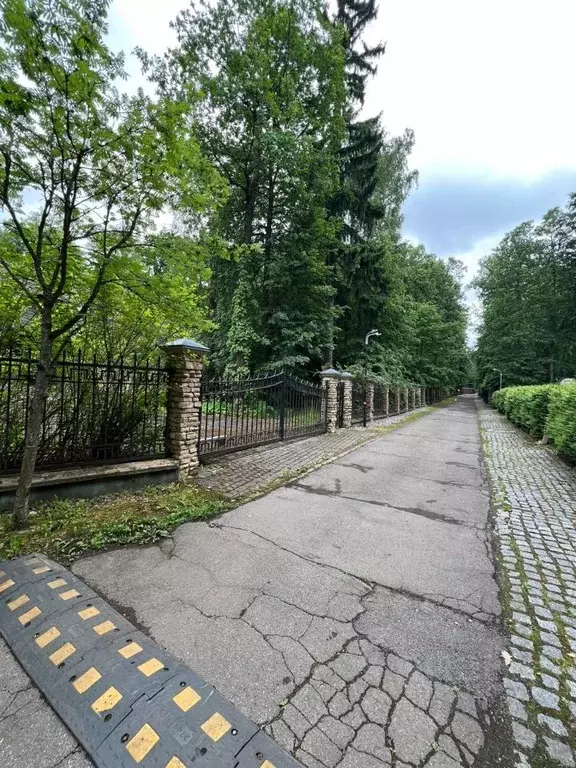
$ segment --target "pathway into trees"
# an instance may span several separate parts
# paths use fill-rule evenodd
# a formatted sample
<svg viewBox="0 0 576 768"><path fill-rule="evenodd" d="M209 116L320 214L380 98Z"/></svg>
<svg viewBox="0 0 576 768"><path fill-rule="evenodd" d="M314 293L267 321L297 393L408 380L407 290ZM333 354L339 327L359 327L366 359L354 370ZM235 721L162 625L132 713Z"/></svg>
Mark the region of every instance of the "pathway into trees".
<svg viewBox="0 0 576 768"><path fill-rule="evenodd" d="M75 572L121 607L157 640L195 669L309 768L361 768L423 766L437 767L506 765L508 742L501 681L502 652L506 643L499 624L500 606L489 542L489 494L482 475L478 422L473 397L460 397L457 403L397 429L301 479L210 522L184 525L158 546L105 553L76 562Z"/></svg>

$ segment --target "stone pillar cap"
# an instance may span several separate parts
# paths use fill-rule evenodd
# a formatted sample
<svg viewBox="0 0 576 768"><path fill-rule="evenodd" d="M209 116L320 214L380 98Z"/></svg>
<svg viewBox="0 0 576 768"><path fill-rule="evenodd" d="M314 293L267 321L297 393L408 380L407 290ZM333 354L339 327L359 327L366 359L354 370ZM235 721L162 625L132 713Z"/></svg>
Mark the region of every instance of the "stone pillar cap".
<svg viewBox="0 0 576 768"><path fill-rule="evenodd" d="M353 379L354 377L350 372L344 371L342 373L341 371L340 377L343 379Z"/></svg>
<svg viewBox="0 0 576 768"><path fill-rule="evenodd" d="M169 351L174 351L180 349L187 349L202 355L208 352L210 348L200 343L186 338L182 338L164 344L163 348Z"/></svg>
<svg viewBox="0 0 576 768"><path fill-rule="evenodd" d="M320 375L325 378L341 378L341 373L335 369L333 368L329 368L320 372Z"/></svg>

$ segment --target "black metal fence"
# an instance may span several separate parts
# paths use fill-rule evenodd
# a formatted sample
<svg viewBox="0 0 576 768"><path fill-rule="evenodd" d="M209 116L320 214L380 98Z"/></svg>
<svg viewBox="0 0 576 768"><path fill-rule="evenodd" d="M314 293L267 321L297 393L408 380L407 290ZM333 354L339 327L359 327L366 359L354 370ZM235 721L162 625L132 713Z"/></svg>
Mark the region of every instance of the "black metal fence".
<svg viewBox="0 0 576 768"><path fill-rule="evenodd" d="M355 424L362 423L366 424L367 415L366 412L366 389L364 383L355 380L352 385L352 423Z"/></svg>
<svg viewBox="0 0 576 768"><path fill-rule="evenodd" d="M70 357L64 356L54 364L45 405L41 441L37 461L37 469L153 458L165 456L166 396L168 373L159 361L137 364L136 360L102 364L94 359L84 359L81 354ZM29 351L19 355L11 351L0 357L0 430L0 475L19 471L23 453L30 403L34 387L37 363Z"/></svg>
<svg viewBox="0 0 576 768"><path fill-rule="evenodd" d="M374 384L373 407L373 414L375 418L381 417L387 415L386 400L386 396L387 388L386 388L379 384Z"/></svg>
<svg viewBox="0 0 576 768"><path fill-rule="evenodd" d="M275 374L266 374L252 379L203 381L201 389L202 402L199 441L199 452L201 456L235 451L244 448L292 438L318 434L326 431L326 397L324 388L318 384L299 379L287 373L282 372Z"/></svg>

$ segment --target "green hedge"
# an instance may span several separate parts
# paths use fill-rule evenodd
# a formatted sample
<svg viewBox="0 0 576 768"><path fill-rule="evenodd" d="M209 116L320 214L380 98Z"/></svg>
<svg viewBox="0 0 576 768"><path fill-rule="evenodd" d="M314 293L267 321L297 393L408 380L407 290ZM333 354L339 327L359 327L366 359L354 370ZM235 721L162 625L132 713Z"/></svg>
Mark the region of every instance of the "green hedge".
<svg viewBox="0 0 576 768"><path fill-rule="evenodd" d="M560 451L568 456L576 457L576 385L571 384L553 387L549 400L548 415L546 426L546 434Z"/></svg>
<svg viewBox="0 0 576 768"><path fill-rule="evenodd" d="M492 404L512 422L525 429L537 437L547 436L562 453L576 458L576 385L544 385L509 387L496 392L492 395Z"/></svg>

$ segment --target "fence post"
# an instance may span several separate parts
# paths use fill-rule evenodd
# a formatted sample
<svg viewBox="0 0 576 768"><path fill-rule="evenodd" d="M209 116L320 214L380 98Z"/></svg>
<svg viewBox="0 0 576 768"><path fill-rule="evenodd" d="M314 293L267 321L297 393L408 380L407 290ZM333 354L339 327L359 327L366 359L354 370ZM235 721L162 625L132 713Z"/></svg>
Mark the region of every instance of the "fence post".
<svg viewBox="0 0 576 768"><path fill-rule="evenodd" d="M344 384L343 411L343 428L350 428L352 425L352 397L353 375L346 371L341 372L341 378Z"/></svg>
<svg viewBox="0 0 576 768"><path fill-rule="evenodd" d="M363 426L367 427L367 423L372 423L374 418L374 383L368 381L365 385L365 394L364 417Z"/></svg>
<svg viewBox="0 0 576 768"><path fill-rule="evenodd" d="M284 440L285 432L285 414L286 392L286 374L283 370L282 375L282 379L280 395L279 423L279 429L280 441Z"/></svg>
<svg viewBox="0 0 576 768"><path fill-rule="evenodd" d="M210 350L203 345L188 339L179 339L164 345L168 360L169 377L167 399L167 445L168 455L178 461L178 480L185 480L199 464L198 451L201 399L200 389L204 354Z"/></svg>
<svg viewBox="0 0 576 768"><path fill-rule="evenodd" d="M327 432L332 433L336 431L338 404L338 395L337 390L340 378L340 373L333 368L329 368L321 372L322 379L322 383L326 393L326 422Z"/></svg>
<svg viewBox="0 0 576 768"><path fill-rule="evenodd" d="M389 415L389 398L390 388L385 386L384 391L384 414L387 418Z"/></svg>
<svg viewBox="0 0 576 768"><path fill-rule="evenodd" d="M400 388L396 388L396 404L397 414L401 414L401 392Z"/></svg>

